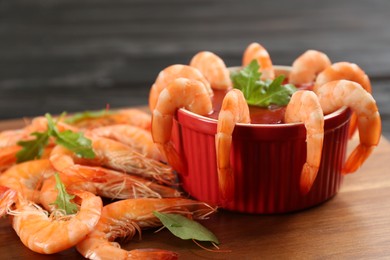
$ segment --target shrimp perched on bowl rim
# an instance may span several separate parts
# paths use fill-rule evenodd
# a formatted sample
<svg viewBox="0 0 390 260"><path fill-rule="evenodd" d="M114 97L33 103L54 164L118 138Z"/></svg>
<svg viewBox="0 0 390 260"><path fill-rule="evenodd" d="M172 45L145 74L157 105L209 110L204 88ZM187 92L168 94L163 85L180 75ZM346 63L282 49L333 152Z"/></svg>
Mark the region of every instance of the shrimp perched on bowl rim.
<svg viewBox="0 0 390 260"><path fill-rule="evenodd" d="M162 91L171 83L178 78L185 78L199 81L203 83L206 90L211 97L213 94L213 90L212 90L209 82L199 70L193 67L186 65L176 64L168 67L161 71L158 75L155 81L150 90L149 97L149 107L152 114L156 107L159 97Z"/></svg>
<svg viewBox="0 0 390 260"><path fill-rule="evenodd" d="M300 90L293 94L289 103L287 106L285 114L285 122L288 123L303 122L305 126L307 138L306 137L307 153L307 158L301 173L300 184L300 190L302 194L307 194L310 190L316 178L321 161L322 149L324 137L324 115L317 96L312 91Z"/></svg>
<svg viewBox="0 0 390 260"><path fill-rule="evenodd" d="M162 91L158 98L157 105L153 111L152 122L152 133L153 139L168 162L174 169L183 174L186 172L186 167L183 162L171 141L171 135L173 124L173 119L176 112L179 108L184 108L200 115L206 115L212 112L212 103L210 94L204 84L200 81L183 78L178 78L173 81Z"/></svg>
<svg viewBox="0 0 390 260"><path fill-rule="evenodd" d="M359 133L359 138L360 142L356 148L352 152L343 166L342 173L346 174L355 172L370 155L374 148L378 145L381 135L381 121L377 106L375 101L371 94L364 90L362 86L356 82L345 80L335 80L327 83L316 88L315 92L318 98L325 115L326 114L331 113L344 106L350 107L355 114L356 114Z"/></svg>
<svg viewBox="0 0 390 260"><path fill-rule="evenodd" d="M258 43L254 42L249 45L248 46L244 52L242 63L243 67L249 65L252 61L253 60L257 60L258 64L260 65L259 72L261 72L262 73L261 78L263 80L269 79L273 79L275 78L275 74L272 61L268 52L263 46Z"/></svg>
<svg viewBox="0 0 390 260"><path fill-rule="evenodd" d="M190 66L198 69L204 75L206 79L210 82L211 88L216 89L223 90L227 90L232 88L232 82L230 78L230 74L224 62L220 57L213 53L208 51L203 51L198 53L192 58L190 62Z"/></svg>
<svg viewBox="0 0 390 260"><path fill-rule="evenodd" d="M367 92L372 93L371 83L369 78L363 70L357 65L353 63L347 62L338 62L333 64L325 69L320 73L318 75L316 79L314 87L314 92L319 87L329 82L336 80L348 80L353 81L360 84ZM353 113L350 120L349 138L352 138L357 129L357 118L355 113Z"/></svg>
<svg viewBox="0 0 390 260"><path fill-rule="evenodd" d="M217 128L217 132L215 136L216 155L218 172L218 178L219 186L222 198L226 200L232 199L234 195L234 173L230 163L230 154L232 139L232 134L236 123L244 123L249 124L250 120L249 107L242 92L237 89L233 89L227 93L223 100L222 106L219 114Z"/></svg>
<svg viewBox="0 0 390 260"><path fill-rule="evenodd" d="M217 210L205 203L183 198L173 198L155 199L145 198L143 199L130 199L118 201L107 205L103 207L101 218L93 231L87 235L86 239L77 244L76 248L83 256L89 259L111 259L109 258L121 259L177 259L177 254L173 252L159 249L139 249L128 251L121 249L117 243L111 242L120 237L131 239L135 234L143 229L159 227L162 225L157 217L152 213L155 211L166 213L174 213L189 216L194 219L201 219L205 218Z"/></svg>
<svg viewBox="0 0 390 260"><path fill-rule="evenodd" d="M331 62L329 58L325 53L315 50L308 50L302 54L293 62L290 74L289 75L289 81L290 83L299 85L304 84L310 84L315 81L318 74L328 67L331 66Z"/></svg>

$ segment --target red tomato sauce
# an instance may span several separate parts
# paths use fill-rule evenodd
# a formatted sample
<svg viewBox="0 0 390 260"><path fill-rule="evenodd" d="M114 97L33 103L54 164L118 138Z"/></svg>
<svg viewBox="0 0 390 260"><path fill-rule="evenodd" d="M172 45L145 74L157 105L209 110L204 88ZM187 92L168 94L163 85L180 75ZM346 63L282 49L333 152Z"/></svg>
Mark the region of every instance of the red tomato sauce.
<svg viewBox="0 0 390 260"><path fill-rule="evenodd" d="M279 124L284 123L284 117L286 106L280 106L272 105L267 108L260 107L256 106L249 106L251 121L252 124ZM218 119L219 112L221 109L223 99L227 92L228 91L222 90L214 90L213 103L213 113L207 116L214 119ZM298 89L303 90L312 90L312 85L304 84L306 85L297 86Z"/></svg>

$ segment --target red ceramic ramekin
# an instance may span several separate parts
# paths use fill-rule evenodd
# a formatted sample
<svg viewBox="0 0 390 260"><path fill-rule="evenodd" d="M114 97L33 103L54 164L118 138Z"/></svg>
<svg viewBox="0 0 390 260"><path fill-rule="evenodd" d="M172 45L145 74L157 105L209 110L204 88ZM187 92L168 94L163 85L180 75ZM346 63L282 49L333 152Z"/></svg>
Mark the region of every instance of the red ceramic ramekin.
<svg viewBox="0 0 390 260"><path fill-rule="evenodd" d="M216 161L215 138L217 126L217 120L197 115L181 108L177 114L177 120L175 121L172 139L184 163L186 163L187 172L179 173L180 180L185 191L191 196L197 199L229 210L248 213L282 213L300 210L319 204L333 197L338 191L343 179L341 171L345 159L347 147L349 122L351 113L349 109L343 108L325 117L323 150L320 168L316 179L309 193L305 195L301 194L299 187L301 171L306 158L306 131L303 123L289 124L237 124L234 130L231 154L231 162L235 175L235 192L234 199L228 202L222 199L219 190ZM281 66L276 66L280 74L288 74L288 68Z"/></svg>

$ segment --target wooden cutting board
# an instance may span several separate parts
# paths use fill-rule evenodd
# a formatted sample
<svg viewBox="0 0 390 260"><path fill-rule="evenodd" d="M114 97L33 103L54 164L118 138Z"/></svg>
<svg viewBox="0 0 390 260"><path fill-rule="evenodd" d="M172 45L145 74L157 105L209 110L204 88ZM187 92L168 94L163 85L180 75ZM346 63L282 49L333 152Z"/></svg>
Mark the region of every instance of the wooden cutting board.
<svg viewBox="0 0 390 260"><path fill-rule="evenodd" d="M126 249L147 248L153 247L178 252L181 259L229 259L288 258L370 258L374 259L390 257L390 143L383 137L379 145L365 164L355 174L346 176L341 190L338 195L323 204L304 211L279 215L254 215L229 212L221 210L202 223L217 235L220 241L220 247L223 252L208 252L198 247L191 241L185 241L175 237L167 230L163 230L157 233L150 231L143 232L141 241L137 237L121 246ZM11 226L8 218L2 218L0 222L0 259L7 259L73 259L82 258L74 248L54 255L44 256L31 251L23 245ZM0 130L15 128L23 125L23 120L9 120L0 122ZM357 141L356 136L349 146L353 147Z"/></svg>

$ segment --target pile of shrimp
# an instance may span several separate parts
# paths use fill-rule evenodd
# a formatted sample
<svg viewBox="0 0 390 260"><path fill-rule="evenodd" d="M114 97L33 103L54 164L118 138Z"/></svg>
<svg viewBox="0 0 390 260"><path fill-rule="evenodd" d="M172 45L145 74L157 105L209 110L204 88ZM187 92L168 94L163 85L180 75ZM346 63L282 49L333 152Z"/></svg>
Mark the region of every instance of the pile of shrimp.
<svg viewBox="0 0 390 260"><path fill-rule="evenodd" d="M202 202L186 198L178 189L176 175L171 166L167 164L151 138L151 115L141 110L133 109L119 109L98 117L84 119L69 123L60 116L55 124L60 131L69 130L82 133L91 141L95 157L91 159L80 158L70 151L51 140L40 158L18 163L17 154L22 148L19 142L34 139L33 133L47 131L48 123L46 117L37 117L21 129L0 132L0 217L8 216L15 231L24 245L36 253L51 254L75 247L80 254L90 259L178 259L177 253L161 249L136 249L128 251L122 248L114 240L118 238L130 239L142 230L149 228L159 228L163 225L153 213L155 211L180 214L193 219L202 219L215 212L216 208ZM54 203L59 193L56 182L58 176L77 205L78 212L68 215L56 207Z"/></svg>
<svg viewBox="0 0 390 260"><path fill-rule="evenodd" d="M284 123L302 122L305 126L307 134L307 155L306 162L303 166L300 179L300 189L303 196L309 192L316 178L321 161L324 132L324 115L331 113L343 107L349 107L353 112L350 122L349 134L350 138L358 129L360 142L347 159L342 170L343 174L353 173L365 162L379 142L381 134L381 121L376 103L371 93L372 89L368 76L358 65L348 62L338 62L332 63L325 53L315 50L308 50L293 61L291 71L288 77L288 82L295 85L313 86L305 90L299 90L293 94L286 108ZM152 136L160 151L172 167L179 172L186 172L185 165L181 160L171 141L172 121L177 109L182 108L204 116L212 113L213 90L223 90L228 91L222 102L222 108L219 114L215 140L218 176L220 193L223 198L230 199L234 194L234 173L230 163L230 151L232 140L232 133L236 123L250 124L250 118L248 105L241 91L233 88L229 70L222 59L214 53L207 51L203 51L196 54L190 61L189 65L175 64L162 70L151 88L149 98L149 108L153 114L152 123ZM273 80L276 74L270 55L264 47L257 43L252 43L243 51L242 66L246 66L254 60L258 62L262 80Z"/></svg>

